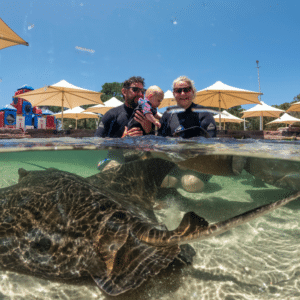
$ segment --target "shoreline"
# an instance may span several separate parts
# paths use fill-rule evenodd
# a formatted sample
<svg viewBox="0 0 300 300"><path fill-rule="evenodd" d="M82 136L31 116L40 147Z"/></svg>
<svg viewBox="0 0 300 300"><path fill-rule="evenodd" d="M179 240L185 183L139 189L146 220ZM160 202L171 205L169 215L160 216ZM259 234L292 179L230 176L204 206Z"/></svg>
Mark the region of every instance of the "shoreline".
<svg viewBox="0 0 300 300"><path fill-rule="evenodd" d="M12 139L35 138L46 138L69 137L78 138L89 137L93 137L95 133L95 130L81 129L76 129L78 130L73 129L69 130L58 131L51 129L29 129L24 132L24 131L20 129L0 128L0 139Z"/></svg>
<svg viewBox="0 0 300 300"><path fill-rule="evenodd" d="M24 132L20 129L0 128L0 139L12 139L35 138L47 138L68 137L79 138L90 137L94 137L95 130L85 129L75 129L59 131L54 130L50 129L29 129ZM300 131L292 130L288 128L278 130L274 131L269 130L257 131L246 131L221 130L217 132L217 138L226 138L245 139L249 138L253 139L276 140L300 140Z"/></svg>

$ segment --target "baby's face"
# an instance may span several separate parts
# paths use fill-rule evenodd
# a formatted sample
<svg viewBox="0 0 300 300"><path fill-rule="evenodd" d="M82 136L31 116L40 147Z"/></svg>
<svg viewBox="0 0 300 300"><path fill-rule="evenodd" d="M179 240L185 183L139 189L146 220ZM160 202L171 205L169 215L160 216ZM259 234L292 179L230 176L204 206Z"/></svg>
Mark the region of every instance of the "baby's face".
<svg viewBox="0 0 300 300"><path fill-rule="evenodd" d="M157 108L160 104L164 97L164 94L163 93L160 93L156 94L151 96L153 97L149 97L149 101L151 102L153 108Z"/></svg>

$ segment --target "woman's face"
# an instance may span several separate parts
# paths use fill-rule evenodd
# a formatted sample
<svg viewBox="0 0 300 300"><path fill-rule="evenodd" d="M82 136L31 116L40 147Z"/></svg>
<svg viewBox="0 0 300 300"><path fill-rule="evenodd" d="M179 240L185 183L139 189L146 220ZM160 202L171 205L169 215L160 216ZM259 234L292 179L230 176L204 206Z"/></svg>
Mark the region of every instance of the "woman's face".
<svg viewBox="0 0 300 300"><path fill-rule="evenodd" d="M194 97L194 92L192 88L188 82L182 81L176 82L173 88L173 94L177 103L177 105L185 109L187 109L192 104Z"/></svg>

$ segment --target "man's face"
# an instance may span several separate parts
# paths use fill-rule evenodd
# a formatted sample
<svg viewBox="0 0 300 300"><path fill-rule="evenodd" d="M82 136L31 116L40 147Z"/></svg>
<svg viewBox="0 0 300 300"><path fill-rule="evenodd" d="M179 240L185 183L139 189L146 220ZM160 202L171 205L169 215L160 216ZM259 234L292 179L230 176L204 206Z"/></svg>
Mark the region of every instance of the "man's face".
<svg viewBox="0 0 300 300"><path fill-rule="evenodd" d="M125 103L126 105L132 108L135 108L137 105L139 98L143 98L144 94L143 93L144 88L142 83L138 82L136 83L132 83L130 86L130 88L123 88L122 91L123 97L124 95ZM135 89L136 87L137 89L137 90ZM134 91L135 90L137 91Z"/></svg>

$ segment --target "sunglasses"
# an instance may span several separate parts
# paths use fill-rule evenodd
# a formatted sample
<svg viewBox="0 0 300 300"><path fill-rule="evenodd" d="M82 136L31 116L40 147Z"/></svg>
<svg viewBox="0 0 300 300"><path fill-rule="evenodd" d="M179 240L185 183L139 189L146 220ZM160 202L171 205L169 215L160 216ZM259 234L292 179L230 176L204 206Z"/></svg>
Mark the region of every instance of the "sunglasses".
<svg viewBox="0 0 300 300"><path fill-rule="evenodd" d="M126 89L133 89L131 90L135 93L140 92L143 94L145 94L146 90L146 89L135 87L126 87Z"/></svg>
<svg viewBox="0 0 300 300"><path fill-rule="evenodd" d="M186 93L189 93L192 89L192 87L186 87L184 88L179 88L172 90L176 93L177 93L181 94L183 90L185 94Z"/></svg>

